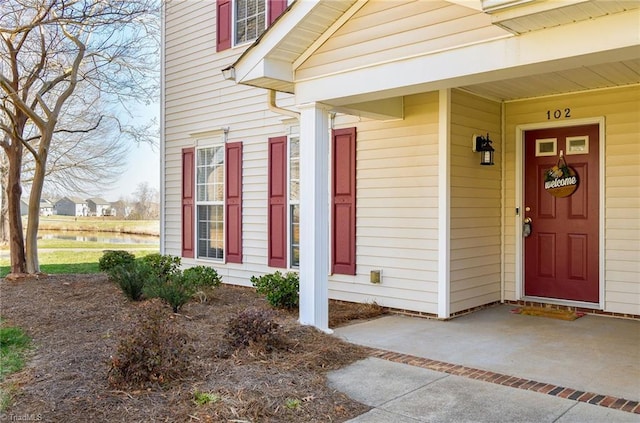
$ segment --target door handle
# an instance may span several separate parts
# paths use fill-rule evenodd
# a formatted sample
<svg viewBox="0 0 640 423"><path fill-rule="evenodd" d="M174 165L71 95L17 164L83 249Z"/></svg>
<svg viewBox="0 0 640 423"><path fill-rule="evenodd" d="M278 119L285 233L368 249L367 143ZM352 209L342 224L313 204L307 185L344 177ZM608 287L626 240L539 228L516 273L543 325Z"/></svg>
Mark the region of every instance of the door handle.
<svg viewBox="0 0 640 423"><path fill-rule="evenodd" d="M531 234L532 228L532 219L529 217L527 217L523 219L523 237L527 237Z"/></svg>

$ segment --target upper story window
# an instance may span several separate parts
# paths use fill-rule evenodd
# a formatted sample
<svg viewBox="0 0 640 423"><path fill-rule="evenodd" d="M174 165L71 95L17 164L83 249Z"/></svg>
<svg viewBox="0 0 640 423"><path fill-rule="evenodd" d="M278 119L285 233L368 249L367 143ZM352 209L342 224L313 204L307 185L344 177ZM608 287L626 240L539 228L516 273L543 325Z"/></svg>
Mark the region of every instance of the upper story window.
<svg viewBox="0 0 640 423"><path fill-rule="evenodd" d="M266 28L266 0L234 0L234 43L235 45L254 40L259 37Z"/></svg>
<svg viewBox="0 0 640 423"><path fill-rule="evenodd" d="M240 45L257 39L266 29L287 8L288 0L217 0L216 16L217 30L217 51L222 51L230 48L234 45Z"/></svg>

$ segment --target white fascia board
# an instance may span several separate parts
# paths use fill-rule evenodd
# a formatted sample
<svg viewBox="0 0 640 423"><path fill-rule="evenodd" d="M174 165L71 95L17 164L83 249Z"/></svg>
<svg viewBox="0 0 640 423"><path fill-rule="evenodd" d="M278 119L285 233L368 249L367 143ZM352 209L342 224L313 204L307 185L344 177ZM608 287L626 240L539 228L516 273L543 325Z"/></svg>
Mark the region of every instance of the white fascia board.
<svg viewBox="0 0 640 423"><path fill-rule="evenodd" d="M265 69L264 66L259 66L259 62L265 59L295 27L300 22L319 4L321 0L306 0L295 2L292 8L279 19L255 45L251 46L249 50L245 55L241 56L233 66L236 73L236 82L241 83L259 77L263 77L267 75L260 75L259 72ZM248 78L249 74L253 78Z"/></svg>
<svg viewBox="0 0 640 423"><path fill-rule="evenodd" d="M279 80L287 82L293 82L293 71L290 63L282 61L267 58L263 58L257 62L253 68L246 74L239 78L236 71L236 81L239 83L251 81L261 78L267 78Z"/></svg>
<svg viewBox="0 0 640 423"><path fill-rule="evenodd" d="M637 30L640 10L634 10L596 19L533 32L517 36L512 36L451 49L341 71L325 76L296 81L296 100L298 104L316 101L337 105L366 101L387 96L403 95L419 91L429 91L567 69L606 62L634 59L640 56L640 37Z"/></svg>

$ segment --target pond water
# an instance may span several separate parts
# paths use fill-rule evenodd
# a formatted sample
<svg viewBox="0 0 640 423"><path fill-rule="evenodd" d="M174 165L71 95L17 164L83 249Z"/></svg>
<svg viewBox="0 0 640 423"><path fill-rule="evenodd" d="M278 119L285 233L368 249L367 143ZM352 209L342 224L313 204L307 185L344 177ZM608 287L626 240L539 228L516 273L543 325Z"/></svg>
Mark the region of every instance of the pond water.
<svg viewBox="0 0 640 423"><path fill-rule="evenodd" d="M38 239L56 239L74 241L94 242L99 243L126 244L155 245L159 244L159 237L150 235L139 235L104 232L70 231L40 231L38 234Z"/></svg>

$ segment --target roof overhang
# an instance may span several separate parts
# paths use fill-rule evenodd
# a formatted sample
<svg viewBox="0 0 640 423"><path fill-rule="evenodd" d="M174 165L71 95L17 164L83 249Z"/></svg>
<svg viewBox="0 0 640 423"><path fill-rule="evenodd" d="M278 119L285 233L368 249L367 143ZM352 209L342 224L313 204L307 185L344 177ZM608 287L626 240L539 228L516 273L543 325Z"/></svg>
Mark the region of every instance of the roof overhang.
<svg viewBox="0 0 640 423"><path fill-rule="evenodd" d="M596 18L607 15L618 13L637 8L639 2L626 0L609 0L605 1L599 0L482 0L482 10L492 16L493 23L515 34L520 34L528 32Z"/></svg>
<svg viewBox="0 0 640 423"><path fill-rule="evenodd" d="M639 15L637 10L608 16L596 20L579 22L542 31L536 31L452 49L408 57L398 60L375 64L363 68L345 69L330 75L296 81L296 101L300 104L316 101L334 105L342 105L437 90L539 75L543 75L628 60L632 64L640 58L640 46L638 42L638 34L630 29L637 26ZM633 81L624 80L619 84L615 75L603 79L611 86L638 82L639 74L633 71ZM538 81L538 95L546 94L543 84ZM605 88L586 84L582 89ZM563 42L553 43L548 41L559 39ZM516 91L512 98L518 98ZM479 61L472 58L484 58ZM612 32L612 28L620 29Z"/></svg>
<svg viewBox="0 0 640 423"><path fill-rule="evenodd" d="M595 2L591 0L532 1L524 0L449 0L453 3L479 10L483 7L501 25L518 25L518 31L513 30L494 40L378 63L303 80L295 76L295 69L369 0L305 0L294 2L276 22L226 70L237 83L295 94L297 104L320 102L333 106L334 110L364 116L383 118L396 118L402 115L402 102L394 98L415 93L460 87L474 87L476 93L503 93L500 97L505 100L640 83L640 75L636 69L640 61L640 47L637 30L640 3L625 1ZM576 83L571 72L590 70L607 77ZM603 2L612 10L596 15L591 11L594 6L602 6ZM538 18L555 19L551 27L541 27ZM551 78L558 82L552 89Z"/></svg>
<svg viewBox="0 0 640 423"><path fill-rule="evenodd" d="M294 62L304 55L320 39L327 36L334 24L349 15L348 11L355 5L362 6L369 0L305 0L294 2L275 23L268 28L240 57L234 64L224 70L231 79L233 73L233 78L237 83L290 93L294 93L294 80L293 67Z"/></svg>

